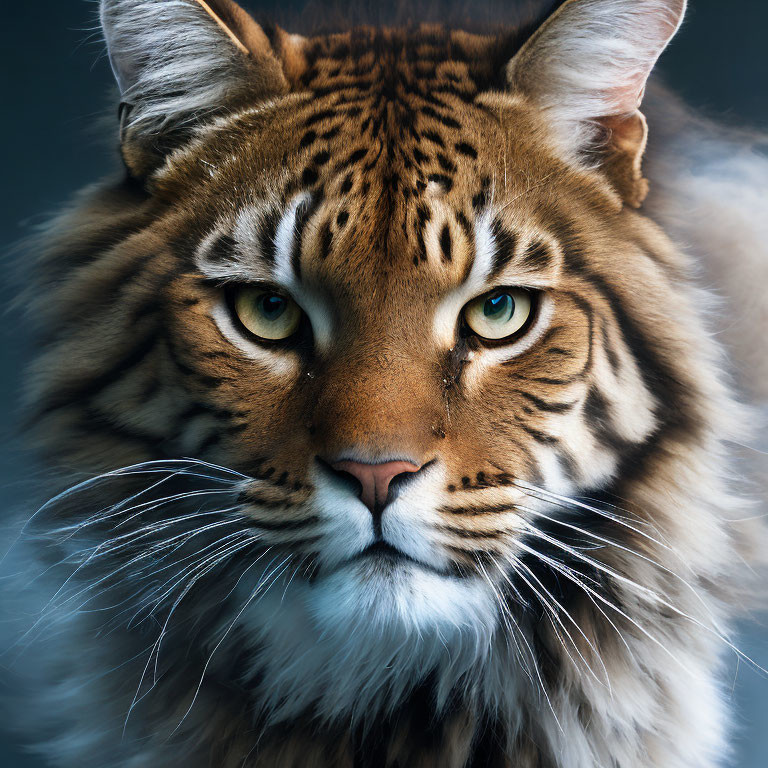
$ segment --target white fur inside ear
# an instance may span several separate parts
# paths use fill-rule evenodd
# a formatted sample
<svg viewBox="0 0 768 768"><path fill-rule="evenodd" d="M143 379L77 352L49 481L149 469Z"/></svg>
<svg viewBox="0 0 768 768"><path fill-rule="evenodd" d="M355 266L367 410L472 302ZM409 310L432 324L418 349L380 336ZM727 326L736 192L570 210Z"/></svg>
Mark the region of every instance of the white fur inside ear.
<svg viewBox="0 0 768 768"><path fill-rule="evenodd" d="M122 100L133 106L127 118L130 126L139 126L147 133L156 132L171 120L200 115L224 103L228 90L237 83L246 59L227 34L199 4L190 0L101 0L100 16L113 70L121 91Z"/></svg>
<svg viewBox="0 0 768 768"><path fill-rule="evenodd" d="M545 109L573 143L574 134L583 135L590 122L602 117L632 114L639 106L647 79L658 58L681 24L686 5L685 0L568 0L534 35L508 65L507 76L511 89L526 93Z"/></svg>

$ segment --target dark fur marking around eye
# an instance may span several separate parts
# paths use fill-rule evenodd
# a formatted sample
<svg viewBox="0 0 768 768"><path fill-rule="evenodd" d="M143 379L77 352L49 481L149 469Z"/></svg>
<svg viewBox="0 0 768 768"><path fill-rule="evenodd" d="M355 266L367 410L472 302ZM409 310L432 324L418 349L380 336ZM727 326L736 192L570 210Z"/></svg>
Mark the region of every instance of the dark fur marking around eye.
<svg viewBox="0 0 768 768"><path fill-rule="evenodd" d="M461 154L469 157L473 159L476 159L478 155L477 151L474 146L468 143L464 142L459 142L454 145L457 152Z"/></svg>
<svg viewBox="0 0 768 768"><path fill-rule="evenodd" d="M446 223L442 229L440 239L440 244L442 256L444 262L452 262L452 239L449 225Z"/></svg>
<svg viewBox="0 0 768 768"><path fill-rule="evenodd" d="M569 356L567 357L573 356L571 352L562 348L554 347L546 350L547 353L560 356Z"/></svg>
<svg viewBox="0 0 768 768"><path fill-rule="evenodd" d="M274 208L269 211L266 217L259 233L259 245L262 257L269 263L274 263L276 256L276 245L275 240L278 226L282 215L278 209Z"/></svg>
<svg viewBox="0 0 768 768"><path fill-rule="evenodd" d="M533 241L526 249L521 258L521 262L524 266L539 270L545 270L551 266L552 260L552 255L548 247L540 241Z"/></svg>
<svg viewBox="0 0 768 768"><path fill-rule="evenodd" d="M494 243L495 247L490 274L491 279L497 277L510 262L514 259L516 247L517 239L516 235L504 227L499 219L495 219L491 227L494 238Z"/></svg>
<svg viewBox="0 0 768 768"><path fill-rule="evenodd" d="M336 220L337 226L342 229L346 224L349 218L349 214L347 210L343 210L338 213Z"/></svg>
<svg viewBox="0 0 768 768"><path fill-rule="evenodd" d="M236 242L232 236L228 233L224 233L217 236L206 251L205 256L206 260L214 263L225 261L231 258L236 251Z"/></svg>

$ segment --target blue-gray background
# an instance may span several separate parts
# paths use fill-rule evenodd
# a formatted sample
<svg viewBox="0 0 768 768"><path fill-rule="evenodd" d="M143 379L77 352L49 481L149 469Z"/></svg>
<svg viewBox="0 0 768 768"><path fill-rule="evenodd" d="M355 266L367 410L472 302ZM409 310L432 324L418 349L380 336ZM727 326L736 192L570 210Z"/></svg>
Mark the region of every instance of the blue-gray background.
<svg viewBox="0 0 768 768"><path fill-rule="evenodd" d="M92 0L24 0L12 3L5 0L2 17L3 44L0 50L0 175L0 254L76 190L116 166L115 143L105 140L98 123L110 105L111 75L96 28L97 4ZM690 11L683 31L666 53L660 67L666 78L694 105L732 121L768 127L768 3L763 0L690 0ZM5 509L21 495L17 481L27 473L27 461L12 446L19 396L20 371L28 355L29 337L18 311L10 311L0 321L0 498ZM742 664L734 668L728 685L737 709L737 745L733 765L742 768L768 768L768 680ZM753 624L742 631L739 647L763 666L768 668L768 629ZM40 763L24 755L11 738L0 738L0 768L32 768ZM0 299L6 304L17 290L9 276L8 258L4 257ZM266 2L240 0L251 11L264 7ZM279 5L303 5L289 0Z"/></svg>

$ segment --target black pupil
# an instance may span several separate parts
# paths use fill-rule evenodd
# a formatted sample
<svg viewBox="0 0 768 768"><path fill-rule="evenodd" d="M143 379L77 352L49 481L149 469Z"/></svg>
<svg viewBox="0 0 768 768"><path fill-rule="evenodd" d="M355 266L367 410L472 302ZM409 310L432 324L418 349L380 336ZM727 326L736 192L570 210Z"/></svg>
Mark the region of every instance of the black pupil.
<svg viewBox="0 0 768 768"><path fill-rule="evenodd" d="M486 317L497 318L503 314L507 314L510 318L514 312L514 300L510 294L498 294L487 299L484 306L484 313Z"/></svg>
<svg viewBox="0 0 768 768"><path fill-rule="evenodd" d="M261 313L268 320L273 321L278 319L283 313L287 307L287 303L285 298L279 295L273 294L265 294L260 297L258 302Z"/></svg>

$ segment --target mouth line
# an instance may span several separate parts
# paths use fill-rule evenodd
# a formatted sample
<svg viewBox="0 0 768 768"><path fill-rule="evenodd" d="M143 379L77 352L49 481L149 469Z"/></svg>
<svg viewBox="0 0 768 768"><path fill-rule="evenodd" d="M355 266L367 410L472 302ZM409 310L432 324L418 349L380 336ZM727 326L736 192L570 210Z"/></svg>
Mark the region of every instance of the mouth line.
<svg viewBox="0 0 768 768"><path fill-rule="evenodd" d="M351 558L347 562L352 563L371 558L377 558L391 561L411 564L432 572L443 577L448 577L450 574L412 557L406 553L383 540L379 539L368 546L360 552Z"/></svg>

